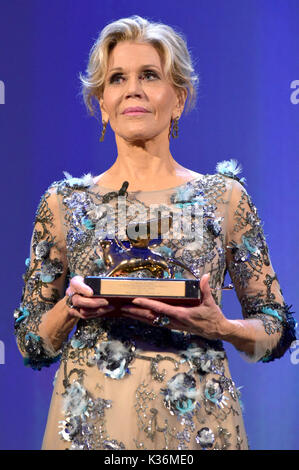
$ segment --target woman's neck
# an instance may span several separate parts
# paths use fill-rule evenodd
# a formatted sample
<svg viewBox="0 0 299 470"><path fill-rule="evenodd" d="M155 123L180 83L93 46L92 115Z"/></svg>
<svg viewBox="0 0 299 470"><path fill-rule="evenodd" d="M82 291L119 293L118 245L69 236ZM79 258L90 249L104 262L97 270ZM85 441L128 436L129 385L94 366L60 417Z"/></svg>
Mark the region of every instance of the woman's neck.
<svg viewBox="0 0 299 470"><path fill-rule="evenodd" d="M169 145L157 148L154 144L138 143L126 143L118 143L118 155L114 164L105 172L96 178L96 183L107 188L116 189L120 187L124 181L129 181L129 190L133 191L144 190L158 190L179 185L191 179L197 174L185 168L176 162L172 156L169 149Z"/></svg>

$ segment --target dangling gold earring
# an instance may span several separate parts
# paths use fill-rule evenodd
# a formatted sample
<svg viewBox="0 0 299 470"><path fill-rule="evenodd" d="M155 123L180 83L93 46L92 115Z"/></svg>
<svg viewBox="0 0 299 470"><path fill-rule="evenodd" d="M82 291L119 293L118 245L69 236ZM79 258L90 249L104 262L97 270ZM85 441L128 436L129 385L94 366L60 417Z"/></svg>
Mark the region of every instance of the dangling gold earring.
<svg viewBox="0 0 299 470"><path fill-rule="evenodd" d="M169 127L168 139L170 140L171 133L173 120L171 116L170 126Z"/></svg>
<svg viewBox="0 0 299 470"><path fill-rule="evenodd" d="M102 123L103 125L102 133L100 138L99 141L102 142L104 141L104 138L106 130L107 124L108 122L103 121Z"/></svg>
<svg viewBox="0 0 299 470"><path fill-rule="evenodd" d="M179 117L176 117L173 121L173 123L172 134L171 134L173 138L177 138L178 136L178 123Z"/></svg>
<svg viewBox="0 0 299 470"><path fill-rule="evenodd" d="M171 120L169 130L169 134L168 136L169 140L171 135L173 138L177 138L178 136L178 123L179 117L177 117L174 119L171 118Z"/></svg>

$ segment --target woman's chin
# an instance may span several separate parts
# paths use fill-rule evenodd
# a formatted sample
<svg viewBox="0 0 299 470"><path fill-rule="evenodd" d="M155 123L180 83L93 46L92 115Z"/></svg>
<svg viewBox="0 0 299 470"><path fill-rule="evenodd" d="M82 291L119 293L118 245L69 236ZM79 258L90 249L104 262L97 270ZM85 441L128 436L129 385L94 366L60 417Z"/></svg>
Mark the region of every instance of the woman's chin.
<svg viewBox="0 0 299 470"><path fill-rule="evenodd" d="M139 133L133 132L135 133L129 133L123 136L120 136L125 140L130 143L140 144L152 139L153 139L154 136L147 134L149 133L137 132Z"/></svg>

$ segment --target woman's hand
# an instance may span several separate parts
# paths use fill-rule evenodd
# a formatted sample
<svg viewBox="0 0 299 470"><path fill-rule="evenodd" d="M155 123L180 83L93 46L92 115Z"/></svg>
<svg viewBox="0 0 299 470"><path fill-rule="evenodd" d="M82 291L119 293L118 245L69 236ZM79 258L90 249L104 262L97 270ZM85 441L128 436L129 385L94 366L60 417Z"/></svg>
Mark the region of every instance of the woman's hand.
<svg viewBox="0 0 299 470"><path fill-rule="evenodd" d="M153 325L153 321L158 317L162 316L167 316L171 322L166 326L172 329L186 331L210 339L224 339L229 333L232 327L229 320L225 317L213 298L209 284L209 280L210 274L204 274L200 281L201 298L199 304L195 306L174 306L167 303L146 298L136 298L131 302L135 305L127 305L121 308L124 316L146 322Z"/></svg>
<svg viewBox="0 0 299 470"><path fill-rule="evenodd" d="M80 276L74 276L71 280L69 286L66 291L66 295L71 296L71 303L73 307L69 309L69 314L75 317L87 320L88 319L97 318L105 315L112 312L115 308L114 306L110 305L106 299L93 297L93 290L88 286L84 282L84 278Z"/></svg>

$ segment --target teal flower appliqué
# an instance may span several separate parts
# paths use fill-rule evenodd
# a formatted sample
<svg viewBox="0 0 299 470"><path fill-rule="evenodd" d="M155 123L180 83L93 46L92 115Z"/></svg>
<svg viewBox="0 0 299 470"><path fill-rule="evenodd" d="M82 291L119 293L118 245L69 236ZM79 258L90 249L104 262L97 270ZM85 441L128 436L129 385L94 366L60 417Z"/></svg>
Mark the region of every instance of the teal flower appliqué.
<svg viewBox="0 0 299 470"><path fill-rule="evenodd" d="M244 177L240 178L237 176L242 170L242 166L235 159L231 159L229 160L225 160L221 162L218 162L216 166L216 172L225 176L231 177L232 178L238 181L242 184L244 185L246 183L246 179Z"/></svg>
<svg viewBox="0 0 299 470"><path fill-rule="evenodd" d="M92 177L91 173L89 173L84 175L80 178L72 177L68 172L64 171L63 173L65 176L65 183L69 186L74 188L78 188L83 187L81 188L92 186L94 183L93 177Z"/></svg>

